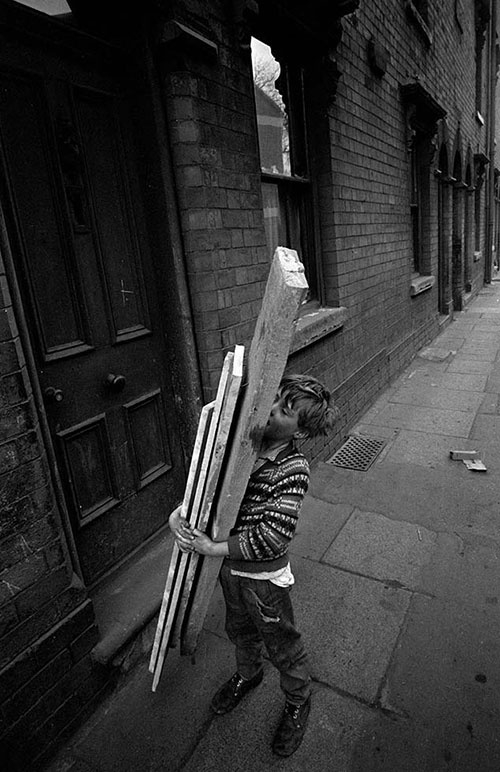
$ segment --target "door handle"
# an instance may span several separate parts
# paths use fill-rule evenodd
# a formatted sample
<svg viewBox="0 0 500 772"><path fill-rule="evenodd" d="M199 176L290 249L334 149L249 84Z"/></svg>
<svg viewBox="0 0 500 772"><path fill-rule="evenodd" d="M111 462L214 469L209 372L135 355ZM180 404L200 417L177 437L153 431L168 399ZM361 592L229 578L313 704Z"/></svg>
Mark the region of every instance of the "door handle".
<svg viewBox="0 0 500 772"><path fill-rule="evenodd" d="M122 391L126 384L126 380L124 376L120 374L116 375L112 373L107 375L105 381L105 385L107 389L113 392L117 393Z"/></svg>
<svg viewBox="0 0 500 772"><path fill-rule="evenodd" d="M44 393L45 398L47 402L52 403L61 403L64 398L64 394L62 390L52 386L48 386L50 387L45 388Z"/></svg>

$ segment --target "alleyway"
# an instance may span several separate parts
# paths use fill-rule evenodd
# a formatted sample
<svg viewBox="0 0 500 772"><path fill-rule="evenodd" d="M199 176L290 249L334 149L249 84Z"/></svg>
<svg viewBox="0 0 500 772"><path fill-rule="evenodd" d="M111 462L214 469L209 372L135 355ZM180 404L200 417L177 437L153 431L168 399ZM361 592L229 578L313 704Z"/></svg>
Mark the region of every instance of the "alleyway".
<svg viewBox="0 0 500 772"><path fill-rule="evenodd" d="M355 433L386 442L377 458L365 472L321 463L314 468L312 485L293 547L293 566L297 581L294 590L297 617L311 653L315 687L309 730L299 751L287 761L272 756L269 746L282 705L276 673L268 666L263 684L230 715L216 718L209 713L209 701L214 689L232 673L232 650L224 636L220 599L217 594L194 662L170 653L160 685L153 695L146 664L137 669L124 688L94 716L52 764L49 772L200 772L217 769L226 772L261 772L268 770L339 772L498 772L500 765L499 587L500 576L500 283L493 282L419 355L354 428ZM488 472L470 471L462 461L449 459L451 449L478 449Z"/></svg>

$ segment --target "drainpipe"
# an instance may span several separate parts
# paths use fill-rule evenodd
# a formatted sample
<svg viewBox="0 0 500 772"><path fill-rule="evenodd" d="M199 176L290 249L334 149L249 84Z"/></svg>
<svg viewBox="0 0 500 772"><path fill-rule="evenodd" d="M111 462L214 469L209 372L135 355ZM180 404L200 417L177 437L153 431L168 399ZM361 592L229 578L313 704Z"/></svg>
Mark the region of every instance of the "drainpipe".
<svg viewBox="0 0 500 772"><path fill-rule="evenodd" d="M491 0L490 5L491 13L489 33L489 68L488 101L487 113L488 117L487 152L489 158L488 185L486 193L486 220L485 259L485 283L491 283L492 277L492 264L493 256L492 249L494 230L495 208L494 196L495 164L495 138L496 128L495 124L496 98L496 72L497 68L496 53L497 5L497 0Z"/></svg>

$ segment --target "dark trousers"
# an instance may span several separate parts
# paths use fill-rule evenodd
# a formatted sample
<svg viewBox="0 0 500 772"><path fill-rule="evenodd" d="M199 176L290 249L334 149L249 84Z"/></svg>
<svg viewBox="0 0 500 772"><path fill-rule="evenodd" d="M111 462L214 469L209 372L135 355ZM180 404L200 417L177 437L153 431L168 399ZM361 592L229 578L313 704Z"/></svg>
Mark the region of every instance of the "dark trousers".
<svg viewBox="0 0 500 772"><path fill-rule="evenodd" d="M253 678L263 667L263 646L265 646L270 660L280 673L280 683L288 701L297 704L302 704L310 695L310 678L306 655L300 634L295 628L293 610L290 597L290 588L282 588L267 580L260 580L232 575L227 562L222 565L220 576L226 607L226 632L231 642L235 645L237 670L243 678Z"/></svg>

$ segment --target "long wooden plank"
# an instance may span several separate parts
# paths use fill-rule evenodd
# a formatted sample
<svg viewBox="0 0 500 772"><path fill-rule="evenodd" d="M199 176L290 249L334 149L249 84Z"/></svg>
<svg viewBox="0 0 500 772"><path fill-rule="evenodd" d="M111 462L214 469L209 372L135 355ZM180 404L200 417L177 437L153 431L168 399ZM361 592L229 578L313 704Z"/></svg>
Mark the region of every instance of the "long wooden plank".
<svg viewBox="0 0 500 772"><path fill-rule="evenodd" d="M233 369L227 385L213 453L207 478L207 482L199 512L198 522L194 525L202 531L206 529L212 510L213 503L222 468L224 457L226 453L229 435L234 423L235 413L243 375L244 347L237 344L234 353ZM177 646L180 637L183 621L193 588L195 576L200 555L195 553L190 553L184 586L178 610L174 629L171 638L170 646Z"/></svg>
<svg viewBox="0 0 500 772"><path fill-rule="evenodd" d="M247 361L248 380L235 434L231 447L216 508L216 513L212 536L220 541L226 539L236 519L252 468L260 447L265 426L285 368L294 328L294 323L308 287L303 268L295 251L278 247L274 255L260 313L257 322ZM223 559L210 557L202 560L200 571L181 642L183 654L194 654Z"/></svg>
<svg viewBox="0 0 500 772"><path fill-rule="evenodd" d="M207 439L210 421L215 403L209 403L203 407L201 412L192 456L182 505L182 513L186 512L189 507L198 472L198 463ZM170 599L170 593L177 570L181 552L175 543L168 572L151 655L149 667L150 672L154 672Z"/></svg>
<svg viewBox="0 0 500 772"><path fill-rule="evenodd" d="M183 501L181 513L193 527L197 525L211 460L213 453L228 383L233 366L234 352L227 352L224 362L215 401L211 405L211 420L206 422L205 441L201 450L197 455L193 455L188 483ZM152 690L155 691L160 678L167 650L172 633L185 580L191 553L183 553L174 543L164 596L165 600L165 611L161 618L162 625L158 623L150 666L154 673ZM195 467L191 476L191 467Z"/></svg>

